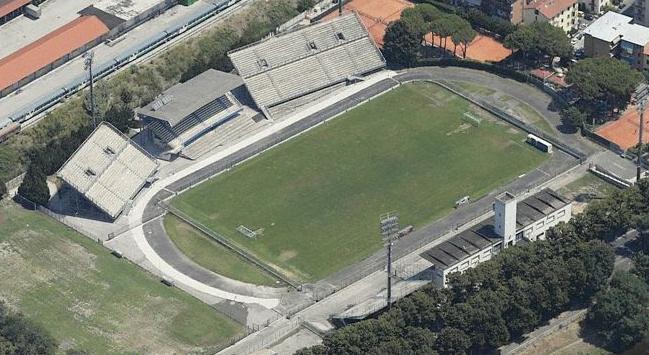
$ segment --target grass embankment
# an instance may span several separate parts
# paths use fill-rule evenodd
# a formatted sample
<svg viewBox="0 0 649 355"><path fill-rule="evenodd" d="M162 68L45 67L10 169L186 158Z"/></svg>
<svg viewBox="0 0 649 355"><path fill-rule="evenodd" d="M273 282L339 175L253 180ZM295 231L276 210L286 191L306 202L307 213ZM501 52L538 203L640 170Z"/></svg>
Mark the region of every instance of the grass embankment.
<svg viewBox="0 0 649 355"><path fill-rule="evenodd" d="M173 215L168 213L164 220L164 225L167 233L173 242L183 254L205 268L223 276L240 281L259 285L274 286L276 287L281 285L271 276L261 269L243 259L228 249L212 240L200 231L194 228Z"/></svg>
<svg viewBox="0 0 649 355"><path fill-rule="evenodd" d="M198 300L178 289L165 286L156 278L126 260L113 257L108 251L96 243L40 213L25 210L11 202L0 202L0 298L51 333L59 343L62 351L71 348L84 350L93 354L118 353L161 354L207 351L243 331L241 326Z"/></svg>

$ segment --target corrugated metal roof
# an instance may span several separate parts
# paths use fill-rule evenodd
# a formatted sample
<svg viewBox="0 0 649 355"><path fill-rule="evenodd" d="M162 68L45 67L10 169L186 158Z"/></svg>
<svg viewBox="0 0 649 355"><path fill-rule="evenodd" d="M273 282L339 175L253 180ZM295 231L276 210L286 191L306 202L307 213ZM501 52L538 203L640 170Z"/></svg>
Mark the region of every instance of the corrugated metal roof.
<svg viewBox="0 0 649 355"><path fill-rule="evenodd" d="M51 32L38 40L0 60L0 89L4 89L18 82L24 78L79 48L103 35L109 31L108 27L96 16L81 16L75 20Z"/></svg>

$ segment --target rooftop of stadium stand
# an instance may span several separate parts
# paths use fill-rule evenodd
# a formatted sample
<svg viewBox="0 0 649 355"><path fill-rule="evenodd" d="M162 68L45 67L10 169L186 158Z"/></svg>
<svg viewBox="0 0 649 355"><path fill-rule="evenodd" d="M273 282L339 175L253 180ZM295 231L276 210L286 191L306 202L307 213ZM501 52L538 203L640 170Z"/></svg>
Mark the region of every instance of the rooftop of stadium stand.
<svg viewBox="0 0 649 355"><path fill-rule="evenodd" d="M109 124L101 123L61 168L57 175L100 209L112 218L116 218L124 209L130 201L144 185L149 177L157 170L158 164L152 157L131 140Z"/></svg>
<svg viewBox="0 0 649 355"><path fill-rule="evenodd" d="M344 81L353 76L359 76L385 67L385 61L356 13L351 13L331 20L318 23L307 27L275 36L230 52L229 56L238 72L243 78L257 105L267 107L282 103L304 95Z"/></svg>
<svg viewBox="0 0 649 355"><path fill-rule="evenodd" d="M243 85L242 78L236 75L219 71L210 69L183 83L178 84L165 91L157 99L145 106L137 110L137 113L168 122L172 126L176 125L184 118L218 98L235 89Z"/></svg>
<svg viewBox="0 0 649 355"><path fill-rule="evenodd" d="M98 38L109 31L108 27L96 16L81 16L75 20L55 30L4 58L0 59L0 89L6 88L18 82L24 78L71 52Z"/></svg>
<svg viewBox="0 0 649 355"><path fill-rule="evenodd" d="M32 2L30 1L32 0L0 0L0 17L3 17L24 6Z"/></svg>
<svg viewBox="0 0 649 355"><path fill-rule="evenodd" d="M428 250L420 255L435 265L435 267L442 269L446 269L451 267L483 250L490 245L494 245L503 239L495 232L494 225L494 216L456 235L447 241L440 244ZM570 203L569 200L561 196L551 189L547 188L517 203L516 216L517 229L522 229L542 219Z"/></svg>

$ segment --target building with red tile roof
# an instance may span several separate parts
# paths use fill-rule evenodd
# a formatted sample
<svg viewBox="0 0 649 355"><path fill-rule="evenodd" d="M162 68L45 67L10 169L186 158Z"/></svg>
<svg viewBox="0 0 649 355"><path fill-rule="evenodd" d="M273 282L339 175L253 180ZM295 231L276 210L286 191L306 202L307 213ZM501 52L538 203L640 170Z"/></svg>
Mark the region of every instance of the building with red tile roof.
<svg viewBox="0 0 649 355"><path fill-rule="evenodd" d="M14 86L19 86L34 79L40 71L48 71L84 51L101 40L103 35L109 33L109 28L96 16L81 16L75 20L53 31L32 43L4 58L0 59L0 92L11 91Z"/></svg>
<svg viewBox="0 0 649 355"><path fill-rule="evenodd" d="M24 8L31 3L31 0L0 0L0 25L5 23L15 17L21 14Z"/></svg>
<svg viewBox="0 0 649 355"><path fill-rule="evenodd" d="M566 32L568 32L577 24L578 14L578 0L531 0L523 7L523 24L531 24L537 22L548 22L554 26L562 29Z"/></svg>

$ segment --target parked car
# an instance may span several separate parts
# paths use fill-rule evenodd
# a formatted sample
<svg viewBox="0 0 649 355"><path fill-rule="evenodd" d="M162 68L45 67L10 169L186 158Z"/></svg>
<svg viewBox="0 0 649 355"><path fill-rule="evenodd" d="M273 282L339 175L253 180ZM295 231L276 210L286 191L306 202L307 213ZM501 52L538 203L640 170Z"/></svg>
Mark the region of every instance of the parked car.
<svg viewBox="0 0 649 355"><path fill-rule="evenodd" d="M589 21L592 21L594 17L593 16L593 15L589 13L590 14L585 14L584 18Z"/></svg>

